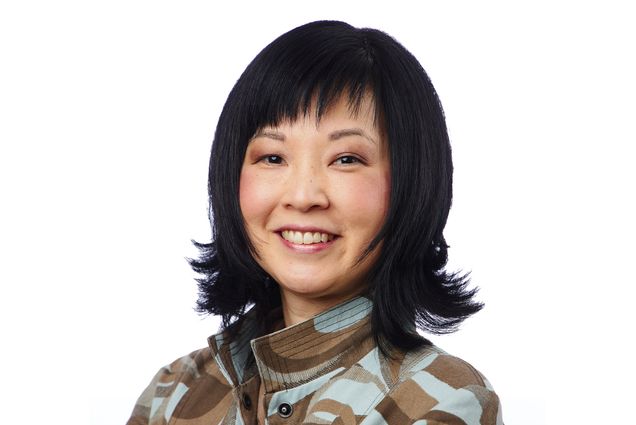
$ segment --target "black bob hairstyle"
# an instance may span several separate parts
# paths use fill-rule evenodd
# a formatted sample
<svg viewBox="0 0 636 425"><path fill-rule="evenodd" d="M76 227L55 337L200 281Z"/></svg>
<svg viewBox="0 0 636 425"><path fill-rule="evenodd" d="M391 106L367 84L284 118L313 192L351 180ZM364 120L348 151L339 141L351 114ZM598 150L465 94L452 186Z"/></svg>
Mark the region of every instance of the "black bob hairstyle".
<svg viewBox="0 0 636 425"><path fill-rule="evenodd" d="M198 260L189 260L194 270L200 274L198 312L221 315L226 330L233 321L242 317L251 305L261 324L269 312L280 305L279 287L254 260L255 251L246 233L239 202L239 178L248 142L260 128L295 119L301 114L308 114L315 103L317 119L341 96L348 96L350 108L355 112L367 92L374 98L376 124L380 124L388 141L391 176L389 207L385 223L363 255L377 247L381 252L368 277L368 297L373 301L372 324L375 338L383 352L388 353L394 349L407 350L429 342L417 333L416 327L436 334L453 332L464 319L480 310L483 305L473 300L476 289L468 289L468 276L446 272L447 247L442 233L446 223L452 199L452 166L451 151L443 110L433 85L415 57L389 35L374 29L359 29L339 21L319 21L300 26L279 37L261 51L245 70L230 93L219 119L212 147L209 170L209 193L212 242L208 244L194 242L201 254Z"/></svg>

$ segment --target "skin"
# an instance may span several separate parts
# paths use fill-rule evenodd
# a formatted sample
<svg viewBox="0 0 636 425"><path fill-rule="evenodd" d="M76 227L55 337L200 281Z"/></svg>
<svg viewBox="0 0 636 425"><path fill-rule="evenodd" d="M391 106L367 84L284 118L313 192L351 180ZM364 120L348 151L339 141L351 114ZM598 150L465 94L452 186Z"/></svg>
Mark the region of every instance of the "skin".
<svg viewBox="0 0 636 425"><path fill-rule="evenodd" d="M380 229L385 220L389 202L390 170L386 141L374 123L374 102L367 96L356 113L352 113L343 97L325 113L318 123L315 118L315 110L293 122L286 122L274 128L264 128L257 132L248 145L240 177L240 204L248 234L256 250L256 260L265 271L279 283L285 327L308 319L364 291L369 270L377 259L379 246L358 265L357 260ZM280 231L285 229L310 230L334 235L333 240L313 245L298 244L284 240ZM258 423L265 423L264 388L260 385L257 412Z"/></svg>
<svg viewBox="0 0 636 425"><path fill-rule="evenodd" d="M366 287L366 277L378 254L377 248L360 263L356 265L358 259L384 223L388 207L390 184L390 170L387 145L381 130L374 125L374 103L367 95L356 114L351 111L345 98L339 100L316 122L314 110L292 122L285 122L276 127L264 128L257 132L248 145L240 177L240 204L248 234L256 250L257 262L280 286L285 327L296 324L361 293ZM332 241L311 246L286 242L281 235L281 229L311 229L335 235Z"/></svg>

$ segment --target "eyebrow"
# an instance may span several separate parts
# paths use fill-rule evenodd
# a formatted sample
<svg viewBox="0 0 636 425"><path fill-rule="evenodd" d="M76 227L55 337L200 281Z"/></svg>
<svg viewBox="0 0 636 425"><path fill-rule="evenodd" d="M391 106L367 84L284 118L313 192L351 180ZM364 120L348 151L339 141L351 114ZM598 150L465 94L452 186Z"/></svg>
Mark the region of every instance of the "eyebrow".
<svg viewBox="0 0 636 425"><path fill-rule="evenodd" d="M368 140L373 144L377 145L377 143L374 139L361 129L357 128L352 128L350 129L344 129L335 131L329 134L329 140L334 141L344 137L353 136L359 136L364 138Z"/></svg>
<svg viewBox="0 0 636 425"><path fill-rule="evenodd" d="M253 136L251 140L256 139L254 138L264 137L280 141L285 141L285 135L279 132L268 130L263 130L259 131Z"/></svg>
<svg viewBox="0 0 636 425"><path fill-rule="evenodd" d="M335 141L345 137L354 136L359 136L364 138L368 140L373 144L377 145L377 143L374 139L361 129L357 128L352 128L348 129L343 129L334 131L330 133L328 137L330 141ZM275 140L284 142L286 138L284 134L276 131L266 130L261 130L254 135L252 139L260 137L264 137L269 138Z"/></svg>

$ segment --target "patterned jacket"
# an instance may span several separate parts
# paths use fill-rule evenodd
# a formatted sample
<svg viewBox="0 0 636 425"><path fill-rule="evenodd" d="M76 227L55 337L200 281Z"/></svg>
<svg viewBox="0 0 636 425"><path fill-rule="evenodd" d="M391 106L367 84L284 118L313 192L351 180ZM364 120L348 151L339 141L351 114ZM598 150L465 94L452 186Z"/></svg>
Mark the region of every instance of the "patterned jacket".
<svg viewBox="0 0 636 425"><path fill-rule="evenodd" d="M234 340L228 340L226 332L208 338L209 346L181 358L160 370L138 400L127 425L169 425L256 424L259 383L263 383L265 391L264 406L268 424L419 424L438 425L442 424L499 425L503 423L499 399L486 379L469 364L433 346L428 346L390 360L383 356L374 342L370 322L371 301L361 296L335 307L305 322L256 338L254 322L249 314L239 323L240 329Z"/></svg>

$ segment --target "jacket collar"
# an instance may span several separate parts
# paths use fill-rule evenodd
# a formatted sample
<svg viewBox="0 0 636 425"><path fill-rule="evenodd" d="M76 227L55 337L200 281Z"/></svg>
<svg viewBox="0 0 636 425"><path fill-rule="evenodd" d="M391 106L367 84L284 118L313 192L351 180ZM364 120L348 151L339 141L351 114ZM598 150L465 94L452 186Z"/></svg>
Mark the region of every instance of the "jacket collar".
<svg viewBox="0 0 636 425"><path fill-rule="evenodd" d="M267 393L295 387L341 367L347 367L358 358L357 352L367 353L373 346L370 319L372 303L368 298L357 297L336 306L306 321L263 336L258 337L255 315L249 313L233 326L239 326L236 336L231 340L225 331L207 339L215 359L224 375L233 386L241 385L258 372Z"/></svg>

